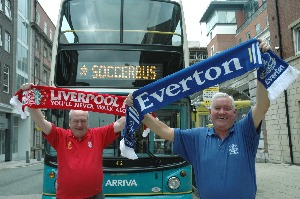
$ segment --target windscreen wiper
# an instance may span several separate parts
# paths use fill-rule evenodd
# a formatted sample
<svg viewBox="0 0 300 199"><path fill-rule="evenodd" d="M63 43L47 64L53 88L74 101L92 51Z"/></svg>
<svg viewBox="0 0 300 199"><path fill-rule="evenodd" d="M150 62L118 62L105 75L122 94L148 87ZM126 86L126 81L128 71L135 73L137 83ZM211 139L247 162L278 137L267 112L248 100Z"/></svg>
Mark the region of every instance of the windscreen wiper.
<svg viewBox="0 0 300 199"><path fill-rule="evenodd" d="M142 150L144 150L149 156L153 161L154 162L154 166L158 167L161 162L161 160L156 157L147 147L145 147L138 142L142 140L141 138L139 139L136 138L135 141L135 146Z"/></svg>

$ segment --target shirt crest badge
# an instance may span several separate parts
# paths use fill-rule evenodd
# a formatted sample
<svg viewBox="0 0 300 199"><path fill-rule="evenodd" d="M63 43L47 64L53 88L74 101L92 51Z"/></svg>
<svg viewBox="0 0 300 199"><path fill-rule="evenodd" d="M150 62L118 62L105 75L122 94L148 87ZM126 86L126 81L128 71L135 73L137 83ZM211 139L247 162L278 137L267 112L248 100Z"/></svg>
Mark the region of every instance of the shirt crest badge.
<svg viewBox="0 0 300 199"><path fill-rule="evenodd" d="M72 149L72 143L73 142L69 141L67 147L67 149Z"/></svg>
<svg viewBox="0 0 300 199"><path fill-rule="evenodd" d="M239 154L239 150L237 146L238 145L232 144L229 146L229 149L230 155L235 155Z"/></svg>
<svg viewBox="0 0 300 199"><path fill-rule="evenodd" d="M88 143L88 147L91 148L92 148L92 143L89 139Z"/></svg>

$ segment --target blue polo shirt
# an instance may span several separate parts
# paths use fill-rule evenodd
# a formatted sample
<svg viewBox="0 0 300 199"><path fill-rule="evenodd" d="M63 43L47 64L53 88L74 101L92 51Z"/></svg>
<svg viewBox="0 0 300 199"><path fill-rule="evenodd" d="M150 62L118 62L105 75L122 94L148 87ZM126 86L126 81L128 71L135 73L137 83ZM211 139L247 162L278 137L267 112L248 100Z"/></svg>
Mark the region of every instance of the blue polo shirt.
<svg viewBox="0 0 300 199"><path fill-rule="evenodd" d="M202 127L185 130L175 129L174 148L175 153L177 153L190 163L193 167L195 173L195 177L200 199L254 199L256 194L256 183L255 160L259 141L260 125L258 129L255 129L252 117L252 111L250 111L246 117L235 123L224 140L222 141L220 137L214 132L214 128L206 128Z"/></svg>

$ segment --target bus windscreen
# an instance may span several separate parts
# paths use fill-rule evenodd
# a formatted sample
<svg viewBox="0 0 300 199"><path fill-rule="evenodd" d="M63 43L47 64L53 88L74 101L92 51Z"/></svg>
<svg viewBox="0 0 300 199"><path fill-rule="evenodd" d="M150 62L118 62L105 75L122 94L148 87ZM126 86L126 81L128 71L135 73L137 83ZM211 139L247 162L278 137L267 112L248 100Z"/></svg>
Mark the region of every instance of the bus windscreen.
<svg viewBox="0 0 300 199"><path fill-rule="evenodd" d="M152 44L173 45L177 46L182 45L181 12L180 6L174 3L158 1L151 1L131 0L122 5L121 0L99 0L95 1L89 0L84 1L77 0L67 1L63 5L59 43L69 44L90 43L90 44L99 43L115 43L138 44ZM83 15L77 13L79 13L86 13Z"/></svg>

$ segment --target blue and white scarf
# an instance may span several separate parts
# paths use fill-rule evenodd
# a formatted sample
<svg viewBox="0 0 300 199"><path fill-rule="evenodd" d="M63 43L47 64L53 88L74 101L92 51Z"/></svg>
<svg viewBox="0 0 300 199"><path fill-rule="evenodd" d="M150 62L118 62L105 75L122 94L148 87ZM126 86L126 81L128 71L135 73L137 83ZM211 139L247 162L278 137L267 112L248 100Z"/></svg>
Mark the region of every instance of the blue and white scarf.
<svg viewBox="0 0 300 199"><path fill-rule="evenodd" d="M271 51L262 54L259 48L259 43L257 39L251 39L246 42L226 50L207 59L179 71L139 89L132 93L133 97L133 106L127 107L126 114L126 126L122 134L123 138L120 147L122 155L130 159L138 159L134 151L134 143L133 136L135 131L141 123L145 114L155 111L182 98L207 88L245 74L258 68L258 79L268 90L270 100L274 100L297 78L299 71L288 64Z"/></svg>

